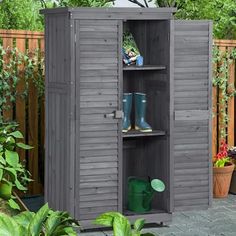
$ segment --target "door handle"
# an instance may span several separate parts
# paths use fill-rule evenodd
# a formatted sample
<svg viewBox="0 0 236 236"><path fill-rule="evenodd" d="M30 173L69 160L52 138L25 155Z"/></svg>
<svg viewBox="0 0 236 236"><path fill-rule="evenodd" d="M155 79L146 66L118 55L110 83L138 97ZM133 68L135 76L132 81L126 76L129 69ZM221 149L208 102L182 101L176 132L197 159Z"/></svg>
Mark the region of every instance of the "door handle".
<svg viewBox="0 0 236 236"><path fill-rule="evenodd" d="M123 117L123 111L119 110L117 110L111 113L105 114L104 115L105 118L122 119Z"/></svg>

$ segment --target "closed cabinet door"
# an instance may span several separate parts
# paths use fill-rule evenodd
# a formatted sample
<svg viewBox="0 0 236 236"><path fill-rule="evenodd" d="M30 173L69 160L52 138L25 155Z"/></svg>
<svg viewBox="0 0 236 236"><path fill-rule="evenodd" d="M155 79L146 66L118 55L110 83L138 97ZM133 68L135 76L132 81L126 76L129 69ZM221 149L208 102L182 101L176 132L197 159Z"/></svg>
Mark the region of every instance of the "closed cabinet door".
<svg viewBox="0 0 236 236"><path fill-rule="evenodd" d="M212 189L211 144L211 62L211 49L212 41L211 22L207 21L173 21L172 26L174 49L174 87L174 122L173 139L174 149L173 154L174 158L173 175L173 203L174 211L182 210L201 209L205 209L211 205L212 193Z"/></svg>
<svg viewBox="0 0 236 236"><path fill-rule="evenodd" d="M75 195L76 201L76 217L81 220L86 220L93 219L100 214L106 211L118 211L118 205L119 177L118 173L120 142L120 130L122 116L120 100L119 59L120 59L119 30L119 22L115 20L76 20L76 72L76 117L77 121L76 126L76 191Z"/></svg>

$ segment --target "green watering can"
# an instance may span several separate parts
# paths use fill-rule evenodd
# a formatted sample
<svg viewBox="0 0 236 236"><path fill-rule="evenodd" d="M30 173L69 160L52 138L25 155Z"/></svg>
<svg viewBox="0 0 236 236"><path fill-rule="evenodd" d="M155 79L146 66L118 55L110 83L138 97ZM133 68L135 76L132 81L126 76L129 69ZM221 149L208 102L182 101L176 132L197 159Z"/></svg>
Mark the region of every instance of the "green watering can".
<svg viewBox="0 0 236 236"><path fill-rule="evenodd" d="M165 185L162 181L158 179L154 179L151 181L146 180L135 177L129 177L128 180L128 210L138 213L142 213L149 212L151 209L151 203L155 192L163 192L165 189Z"/></svg>

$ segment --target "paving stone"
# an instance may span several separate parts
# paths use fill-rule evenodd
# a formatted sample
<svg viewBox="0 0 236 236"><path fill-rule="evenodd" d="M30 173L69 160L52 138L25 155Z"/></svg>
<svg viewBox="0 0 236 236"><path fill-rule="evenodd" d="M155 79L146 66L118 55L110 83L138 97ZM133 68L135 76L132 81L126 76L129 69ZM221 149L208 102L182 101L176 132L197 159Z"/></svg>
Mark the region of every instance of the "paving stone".
<svg viewBox="0 0 236 236"><path fill-rule="evenodd" d="M144 232L150 232L155 235L166 236L236 236L236 195L229 195L228 199L214 199L213 202L212 208L205 211L197 211L179 212L173 214L172 222L166 227L162 227L148 228L144 229ZM99 232L83 233L79 235L86 236L114 236L110 230L105 232Z"/></svg>
<svg viewBox="0 0 236 236"><path fill-rule="evenodd" d="M168 235L169 233L169 235L180 232L182 231L177 227L175 226L170 226L168 227L160 227L156 228L144 229L143 232L149 232L154 234L155 235Z"/></svg>

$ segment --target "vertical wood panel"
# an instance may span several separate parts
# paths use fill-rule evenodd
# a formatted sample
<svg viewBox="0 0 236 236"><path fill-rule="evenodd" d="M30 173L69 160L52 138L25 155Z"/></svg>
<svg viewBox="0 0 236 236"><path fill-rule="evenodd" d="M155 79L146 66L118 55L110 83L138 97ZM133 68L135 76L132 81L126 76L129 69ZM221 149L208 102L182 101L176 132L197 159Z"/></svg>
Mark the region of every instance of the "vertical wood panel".
<svg viewBox="0 0 236 236"><path fill-rule="evenodd" d="M223 99L222 101L223 97L222 91L219 87L218 93L219 91L218 98L219 98L218 101L218 147L220 146L220 142L221 142L223 138L222 137L222 130L223 132L225 131L226 133L226 128L224 124L224 114L226 111L226 103ZM220 46L219 49L221 53L225 53L226 51L226 47L224 46ZM225 76L223 73L222 76Z"/></svg>
<svg viewBox="0 0 236 236"><path fill-rule="evenodd" d="M218 94L217 92L217 88L218 87L214 86L212 88L212 120L212 155L213 159L215 157L217 153L218 139L217 130L218 132L217 126L218 128L217 123L218 116L217 113L217 106L218 108L217 99ZM216 67L217 69L217 65L215 64L213 65L214 71Z"/></svg>
<svg viewBox="0 0 236 236"><path fill-rule="evenodd" d="M234 141L235 117L235 97L231 97L228 102L228 112L229 120L227 129L228 135L228 139L227 141L229 146L233 146L235 145ZM229 87L228 92L231 93L234 87L235 83L235 61L233 61L229 66L229 79L228 84L229 82ZM232 52L233 48L234 47L229 47L227 51Z"/></svg>
<svg viewBox="0 0 236 236"><path fill-rule="evenodd" d="M9 121L13 120L13 105L11 101L10 103L10 99L11 98L7 97L7 103L6 101L7 110L6 108L3 112L3 117L5 121ZM9 49L13 48L13 38L3 38L3 47L5 50L7 49L11 50ZM4 54L3 60L4 58L5 65L4 65L5 67L8 63L10 59L9 54L8 56L8 52L5 56Z"/></svg>
<svg viewBox="0 0 236 236"><path fill-rule="evenodd" d="M20 80L19 81L16 88L17 89L17 93L21 96L17 96L16 101L16 121L18 122L20 131L23 133L24 137L25 138L21 141L25 142L26 126L26 108L25 99L22 95L25 89L24 73L24 66L22 65L20 65L18 69L19 71ZM16 39L16 46L19 52L21 53L25 53L25 39ZM20 156L20 160L24 162L26 161L25 157L26 153L24 149L18 149L19 154Z"/></svg>
<svg viewBox="0 0 236 236"><path fill-rule="evenodd" d="M31 78L29 82L28 104L28 126L29 124L28 131L28 143L34 147L33 149L29 151L29 156L28 161L29 171L31 172L33 181L29 186L29 191L33 192L34 194L38 194L41 192L41 188L39 186L38 165L38 97L37 90ZM29 51L33 54L38 47L38 40L36 39L29 39L28 45L29 49Z"/></svg>

